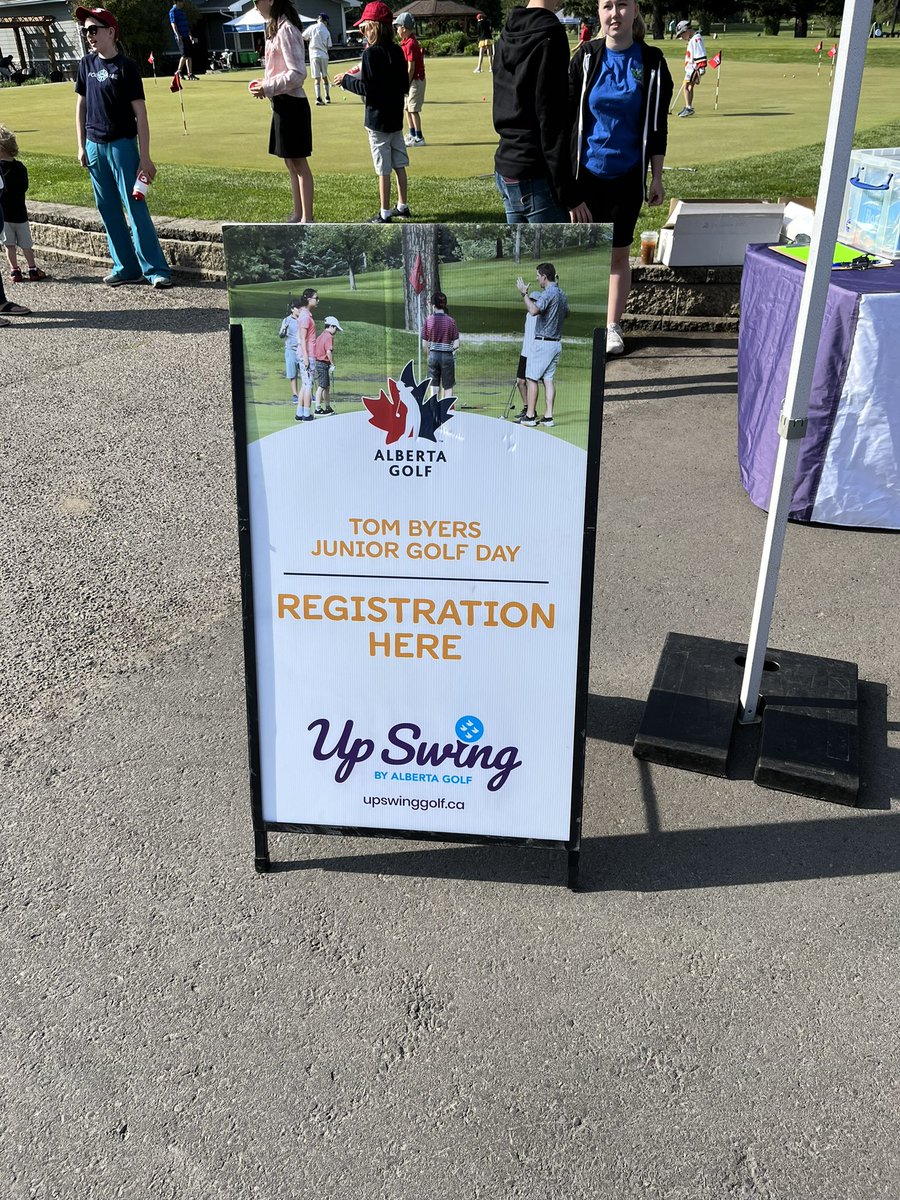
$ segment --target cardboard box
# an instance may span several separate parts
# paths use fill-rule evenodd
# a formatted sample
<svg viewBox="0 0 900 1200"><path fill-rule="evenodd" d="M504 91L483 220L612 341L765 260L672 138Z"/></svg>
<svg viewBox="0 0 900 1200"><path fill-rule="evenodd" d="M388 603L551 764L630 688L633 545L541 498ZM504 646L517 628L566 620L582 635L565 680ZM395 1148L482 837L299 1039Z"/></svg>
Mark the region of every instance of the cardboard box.
<svg viewBox="0 0 900 1200"><path fill-rule="evenodd" d="M660 232L657 261L669 266L725 266L742 264L747 245L753 243L773 243L779 241L784 213L784 204L739 200L678 200L672 204L668 221Z"/></svg>

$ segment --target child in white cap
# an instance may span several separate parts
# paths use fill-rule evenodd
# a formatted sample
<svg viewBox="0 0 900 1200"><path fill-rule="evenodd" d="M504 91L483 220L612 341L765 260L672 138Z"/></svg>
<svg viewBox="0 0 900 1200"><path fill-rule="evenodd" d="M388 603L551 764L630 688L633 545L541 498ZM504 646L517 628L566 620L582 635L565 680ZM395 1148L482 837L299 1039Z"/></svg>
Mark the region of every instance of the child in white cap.
<svg viewBox="0 0 900 1200"><path fill-rule="evenodd" d="M330 403L330 386L334 368L333 348L335 332L344 332L338 320L335 316L326 316L324 332L317 337L314 349L317 389L315 399L316 403L315 416L331 415L334 411Z"/></svg>

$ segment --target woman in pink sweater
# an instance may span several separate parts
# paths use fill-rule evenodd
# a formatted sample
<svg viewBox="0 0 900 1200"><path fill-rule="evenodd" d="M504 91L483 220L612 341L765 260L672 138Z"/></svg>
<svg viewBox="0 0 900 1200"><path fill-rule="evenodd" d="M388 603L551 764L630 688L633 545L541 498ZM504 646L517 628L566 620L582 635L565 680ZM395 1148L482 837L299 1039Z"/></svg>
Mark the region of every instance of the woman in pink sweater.
<svg viewBox="0 0 900 1200"><path fill-rule="evenodd" d="M313 219L313 178L307 160L312 151L311 110L303 89L306 72L301 26L295 9L289 0L258 0L256 8L266 22L265 67L264 77L249 84L249 92L258 99L269 98L273 111L268 152L283 159L290 177L294 209L287 219L290 223L311 223Z"/></svg>

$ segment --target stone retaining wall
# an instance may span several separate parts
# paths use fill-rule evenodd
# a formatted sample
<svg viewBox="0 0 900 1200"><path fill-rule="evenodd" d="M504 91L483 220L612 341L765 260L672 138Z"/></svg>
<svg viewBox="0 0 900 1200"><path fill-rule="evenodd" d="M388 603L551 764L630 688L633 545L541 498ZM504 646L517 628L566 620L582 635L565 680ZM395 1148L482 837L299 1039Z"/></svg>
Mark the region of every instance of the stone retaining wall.
<svg viewBox="0 0 900 1200"><path fill-rule="evenodd" d="M112 267L103 226L96 209L28 201L29 216L35 248L40 255L89 263L108 270ZM198 279L224 282L225 272L221 223L205 221L194 221L177 218L154 217L164 254L176 275Z"/></svg>
<svg viewBox="0 0 900 1200"><path fill-rule="evenodd" d="M740 267L672 268L656 265L647 267L634 263L632 289L624 321L628 331L736 331L739 313ZM90 263L108 271L111 266L105 235L96 209L29 202L29 213L35 246L40 255ZM178 276L221 282L225 279L221 223L162 217L154 219L165 255Z"/></svg>

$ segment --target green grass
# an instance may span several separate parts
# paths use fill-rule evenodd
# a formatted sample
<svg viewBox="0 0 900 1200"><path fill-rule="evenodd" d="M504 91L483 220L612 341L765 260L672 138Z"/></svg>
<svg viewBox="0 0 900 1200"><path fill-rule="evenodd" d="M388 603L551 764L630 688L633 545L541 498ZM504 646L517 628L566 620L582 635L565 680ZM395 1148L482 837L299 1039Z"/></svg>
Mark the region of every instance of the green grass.
<svg viewBox="0 0 900 1200"><path fill-rule="evenodd" d="M361 273L356 291L350 291L347 276L254 285L230 289L231 313L243 326L249 439L253 440L294 424L289 384L284 377L283 342L276 337L290 292L315 286L322 297L316 317L334 313L346 331L335 339L336 379L333 398L338 413L362 410L361 395L377 395L389 376L410 359L417 361L417 336L403 329L402 270ZM524 313L513 283L518 272L530 277L533 263L491 260L487 261L441 264L441 285L450 298L450 310L460 327L461 347L457 357L457 391L462 409L501 418L507 406L519 353ZM554 251L553 256L573 311L565 326L565 347L559 370L558 422L551 433L585 449L592 331L605 313L608 249L602 247L595 251ZM584 266L587 252L591 254L588 270Z"/></svg>
<svg viewBox="0 0 900 1200"><path fill-rule="evenodd" d="M812 50L818 35L804 40L726 33L709 45L724 52L718 112L714 111L715 75L710 71L697 91L694 119L671 119L666 184L669 195L747 195L771 198L786 192L808 194L816 190L830 99L827 58L818 75ZM152 210L158 215L216 220L280 220L290 207L286 172L266 151L269 106L251 99L245 88L254 71L206 76L185 91L189 135L182 134L180 105L165 80L145 82L153 136L152 154L161 171L151 193ZM490 76L473 76L470 58L430 60L423 122L429 145L411 151L410 200L418 217L458 221L502 214L490 177L495 143L490 110ZM92 204L86 173L74 162L73 96L71 83L3 90L3 121L18 132L23 159L30 168L32 198L63 203ZM362 220L374 212L376 193L359 100L334 89L332 106L313 109L317 220ZM896 113L897 78L900 73L900 39L870 40L857 124L857 144L888 145L900 143L897 123L884 125L885 115ZM683 53L681 42L660 42L677 80Z"/></svg>

